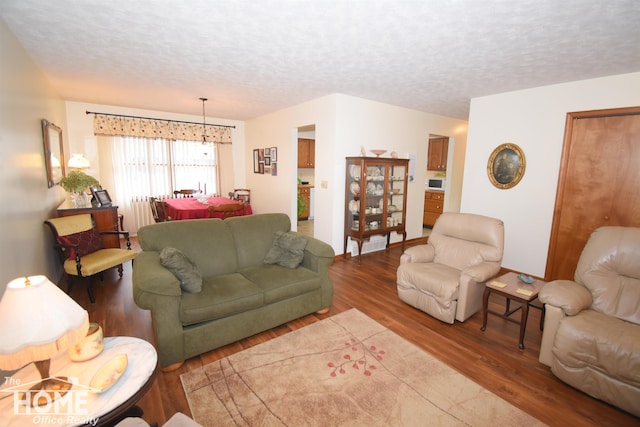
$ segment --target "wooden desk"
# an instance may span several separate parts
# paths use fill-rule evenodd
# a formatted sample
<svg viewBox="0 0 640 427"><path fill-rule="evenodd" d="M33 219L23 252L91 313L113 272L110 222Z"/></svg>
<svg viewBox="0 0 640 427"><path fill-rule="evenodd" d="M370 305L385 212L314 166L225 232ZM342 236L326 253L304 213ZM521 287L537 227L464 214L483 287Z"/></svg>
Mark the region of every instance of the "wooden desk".
<svg viewBox="0 0 640 427"><path fill-rule="evenodd" d="M38 425L77 426L91 424L99 426L112 425L128 413L153 384L157 371L157 354L154 347L145 340L132 337L109 337L104 339L104 349L96 358L83 362L72 362L64 350L51 360L50 372L52 376L65 376L73 380L73 386L67 395L59 400L66 401L67 406L60 405L56 408L53 401L48 411L35 414L27 412L34 409L20 404L14 405L14 399L18 399L26 385L38 380L40 376L34 364L28 365L10 377L0 390L0 425L4 427L17 427ZM89 386L94 375L101 367L117 355L123 353L127 355L128 363L123 375L108 389L101 393L97 393Z"/></svg>
<svg viewBox="0 0 640 427"><path fill-rule="evenodd" d="M176 198L164 199L167 205L167 215L173 220L196 219L209 218L209 206L214 205L238 203L239 202L223 197L210 197L206 199L206 203L199 202L199 198L194 197L192 198ZM249 215L252 213L251 206L245 203L245 208L244 215Z"/></svg>
<svg viewBox="0 0 640 427"><path fill-rule="evenodd" d="M67 200L60 205L57 209L57 216L60 217L91 213L92 214L97 228L99 232L108 231L118 231L119 227L118 226L118 206L102 207L90 207L92 206L77 208L71 202ZM103 235L102 237L104 246L107 248L120 248L120 239L118 235Z"/></svg>

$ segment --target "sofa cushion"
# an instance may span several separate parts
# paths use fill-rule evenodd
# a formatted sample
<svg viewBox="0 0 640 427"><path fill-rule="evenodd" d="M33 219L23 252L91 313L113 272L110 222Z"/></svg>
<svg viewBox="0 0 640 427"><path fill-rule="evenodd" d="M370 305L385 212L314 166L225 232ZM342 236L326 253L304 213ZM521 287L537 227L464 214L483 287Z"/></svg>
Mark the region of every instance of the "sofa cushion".
<svg viewBox="0 0 640 427"><path fill-rule="evenodd" d="M578 315L566 317L560 322L555 338L553 348L553 353L556 358L566 369L574 371L587 367L606 374L612 378L640 387L640 356L640 329L637 325L601 313L594 310L585 310Z"/></svg>
<svg viewBox="0 0 640 427"><path fill-rule="evenodd" d="M245 268L252 267L263 264L263 261L273 242L276 232L288 232L291 228L291 223L289 218L286 214L278 213L269 213L267 214L252 215L228 218L223 221L230 230L235 241L236 252L237 256L237 268L233 271L239 271Z"/></svg>
<svg viewBox="0 0 640 427"><path fill-rule="evenodd" d="M258 308L264 305L264 298L262 289L237 272L225 275L203 279L202 291L196 294L186 293L182 295L180 310L180 320L184 326L217 319Z"/></svg>
<svg viewBox="0 0 640 427"><path fill-rule="evenodd" d="M319 289L321 285L321 279L319 275L305 268L289 269L278 265L268 264L242 270L241 274L250 281L254 283L264 291L264 295L265 305L290 298Z"/></svg>
<svg viewBox="0 0 640 427"><path fill-rule="evenodd" d="M202 276L196 265L185 255L178 249L171 247L167 247L160 251L160 264L172 272L180 282L181 289L186 292L197 293L201 291L202 285Z"/></svg>
<svg viewBox="0 0 640 427"><path fill-rule="evenodd" d="M278 231L275 235L273 242L273 244L267 253L264 259L264 263L269 264L277 264L292 269L298 267L304 258L304 249L307 243L307 238L303 235L292 232L286 232L286 233Z"/></svg>
<svg viewBox="0 0 640 427"><path fill-rule="evenodd" d="M212 219L198 219L185 221L169 221L143 226L138 231L138 238L141 248L145 251L161 252L164 247L173 247L181 251L192 261L196 264L203 277L210 277L232 273L237 270L237 252L233 235L225 223L228 220ZM265 255L261 255L260 262ZM268 237L270 242L272 237Z"/></svg>

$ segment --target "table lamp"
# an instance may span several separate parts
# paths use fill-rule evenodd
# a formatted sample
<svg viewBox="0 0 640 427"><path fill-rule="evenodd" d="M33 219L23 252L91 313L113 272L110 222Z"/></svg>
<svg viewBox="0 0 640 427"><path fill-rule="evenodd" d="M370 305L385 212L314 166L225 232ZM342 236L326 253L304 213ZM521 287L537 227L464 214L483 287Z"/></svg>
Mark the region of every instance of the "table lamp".
<svg viewBox="0 0 640 427"><path fill-rule="evenodd" d="M86 169L90 167L90 163L88 159L84 157L84 155L80 153L74 153L68 163L68 166L71 168L78 169L76 170Z"/></svg>
<svg viewBox="0 0 640 427"><path fill-rule="evenodd" d="M0 369L12 370L21 368L33 361L43 380L31 387L30 400L32 407L63 396L71 388L71 384L66 377L49 378L50 359L85 337L89 327L88 313L65 293L43 275L39 275L15 279L9 282L0 302Z"/></svg>

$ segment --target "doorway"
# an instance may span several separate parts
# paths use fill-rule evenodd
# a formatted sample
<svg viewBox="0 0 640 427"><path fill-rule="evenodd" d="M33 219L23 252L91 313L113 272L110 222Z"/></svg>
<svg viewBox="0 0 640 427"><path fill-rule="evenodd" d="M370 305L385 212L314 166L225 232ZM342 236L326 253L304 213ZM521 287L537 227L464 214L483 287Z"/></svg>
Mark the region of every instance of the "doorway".
<svg viewBox="0 0 640 427"><path fill-rule="evenodd" d="M315 140L315 125L306 125L298 128L297 178L298 211L297 226L297 231L307 236L314 237L315 233L315 156L316 147Z"/></svg>
<svg viewBox="0 0 640 427"><path fill-rule="evenodd" d="M640 107L570 113L567 117L560 175L550 241L545 280L572 279L581 253L591 233L597 228L603 226L640 226L640 197L638 191L640 184Z"/></svg>

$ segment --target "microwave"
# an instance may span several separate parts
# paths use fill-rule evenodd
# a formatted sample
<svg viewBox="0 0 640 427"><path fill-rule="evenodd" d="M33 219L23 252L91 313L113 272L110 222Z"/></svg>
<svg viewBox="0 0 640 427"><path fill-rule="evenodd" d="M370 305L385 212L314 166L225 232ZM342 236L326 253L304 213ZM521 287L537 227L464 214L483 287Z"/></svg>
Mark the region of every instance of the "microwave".
<svg viewBox="0 0 640 427"><path fill-rule="evenodd" d="M427 189L430 190L444 191L445 189L446 178L436 177L432 177L434 178L427 178L426 185Z"/></svg>

